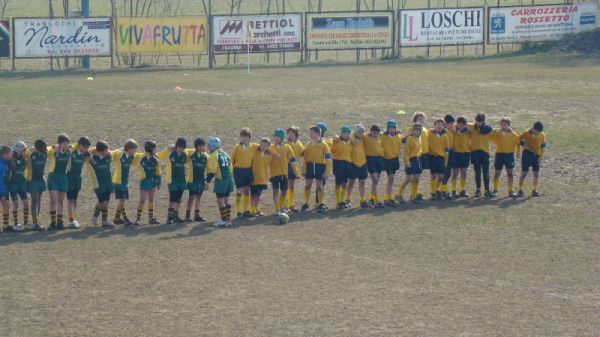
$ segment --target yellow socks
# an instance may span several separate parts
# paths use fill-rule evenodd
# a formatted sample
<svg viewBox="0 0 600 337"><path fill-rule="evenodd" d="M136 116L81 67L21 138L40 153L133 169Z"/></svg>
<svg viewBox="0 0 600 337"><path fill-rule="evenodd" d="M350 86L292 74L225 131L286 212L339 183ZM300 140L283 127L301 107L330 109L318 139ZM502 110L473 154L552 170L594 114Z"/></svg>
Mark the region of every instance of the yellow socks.
<svg viewBox="0 0 600 337"><path fill-rule="evenodd" d="M402 183L399 187L397 194L397 196L402 196L403 193L406 187L407 186L403 184Z"/></svg>
<svg viewBox="0 0 600 337"><path fill-rule="evenodd" d="M461 178L459 180L460 189L461 193L463 191L465 191L466 184L466 180Z"/></svg>
<svg viewBox="0 0 600 337"><path fill-rule="evenodd" d="M242 204L243 212L251 210L250 209L249 205L250 203L250 196L248 195L242 195L242 201L241 199Z"/></svg>
<svg viewBox="0 0 600 337"><path fill-rule="evenodd" d="M241 207L242 207L242 200L244 196L240 193L236 193L235 201L236 211L240 213L244 211Z"/></svg>
<svg viewBox="0 0 600 337"><path fill-rule="evenodd" d="M430 191L432 194L436 192L437 188L436 184L437 182L437 180L436 180L432 178L431 177L430 184Z"/></svg>
<svg viewBox="0 0 600 337"><path fill-rule="evenodd" d="M278 208L281 209L286 207L286 196L282 194L282 195L279 196L279 203Z"/></svg>
<svg viewBox="0 0 600 337"><path fill-rule="evenodd" d="M390 195L386 194L384 196L384 201L390 201L391 199Z"/></svg>
<svg viewBox="0 0 600 337"><path fill-rule="evenodd" d="M457 183L457 179L455 178L456 179L452 179L451 182L451 186L452 192L456 192Z"/></svg>
<svg viewBox="0 0 600 337"><path fill-rule="evenodd" d="M305 188L304 193L304 204L307 204L308 206L310 199L310 194L311 190L309 188Z"/></svg>
<svg viewBox="0 0 600 337"><path fill-rule="evenodd" d="M324 193L322 189L318 189L317 192L317 204L320 205L324 202Z"/></svg>
<svg viewBox="0 0 600 337"><path fill-rule="evenodd" d="M287 192L287 199L288 207L291 208L293 207L294 203L294 190L292 189L288 189Z"/></svg>
<svg viewBox="0 0 600 337"><path fill-rule="evenodd" d="M417 197L418 193L418 182L411 182L411 199L415 199Z"/></svg>
<svg viewBox="0 0 600 337"><path fill-rule="evenodd" d="M493 178L493 190L496 191L497 191L499 187L499 183L500 179L498 178Z"/></svg>

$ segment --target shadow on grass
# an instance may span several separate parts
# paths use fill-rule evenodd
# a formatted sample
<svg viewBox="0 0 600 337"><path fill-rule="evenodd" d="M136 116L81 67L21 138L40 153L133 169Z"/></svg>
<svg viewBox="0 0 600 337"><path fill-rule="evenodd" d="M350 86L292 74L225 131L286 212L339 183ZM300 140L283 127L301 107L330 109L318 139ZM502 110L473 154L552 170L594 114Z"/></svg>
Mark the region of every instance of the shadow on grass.
<svg viewBox="0 0 600 337"><path fill-rule="evenodd" d="M90 238L108 238L113 236L134 237L143 235L150 236L174 233L172 236L160 236L160 240L180 239L209 234L216 230L230 230L242 227L265 225L280 226L275 215L270 214L263 217L235 220L231 228L213 228L210 223L188 223L168 225L164 224L152 226L148 225L124 227L120 226L110 229L98 227L84 227L79 230L52 231L24 233L4 233L0 235L0 246L6 246L14 244L24 244L36 242L54 242L67 239L76 240L84 240ZM291 215L289 225L299 222L326 219L344 219L364 215L370 215L374 217L380 217L392 213L401 213L407 211L430 209L442 210L460 207L471 208L486 206L496 206L501 209L506 209L527 202L530 198L517 198L504 197L492 199L475 198L452 200L427 201L420 205L408 204L402 204L396 207L392 207L368 209L354 208L342 210L331 209L323 213L312 210ZM189 227L189 232L183 232L173 233Z"/></svg>

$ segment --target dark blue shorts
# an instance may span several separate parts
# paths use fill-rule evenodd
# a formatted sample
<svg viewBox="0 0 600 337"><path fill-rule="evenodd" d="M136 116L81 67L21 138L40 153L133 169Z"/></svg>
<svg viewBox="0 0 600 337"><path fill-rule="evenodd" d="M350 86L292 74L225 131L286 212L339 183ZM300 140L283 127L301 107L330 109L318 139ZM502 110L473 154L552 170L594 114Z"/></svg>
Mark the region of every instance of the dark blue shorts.
<svg viewBox="0 0 600 337"><path fill-rule="evenodd" d="M429 157L429 161L431 174L444 174L445 172L445 158L441 156L437 156L431 155Z"/></svg>
<svg viewBox="0 0 600 337"><path fill-rule="evenodd" d="M326 168L326 164L307 163L306 166L306 171L305 175L306 179L310 179L323 180L323 176L325 173Z"/></svg>
<svg viewBox="0 0 600 337"><path fill-rule="evenodd" d="M288 164L288 179L296 179L298 178L295 174L291 164Z"/></svg>
<svg viewBox="0 0 600 337"><path fill-rule="evenodd" d="M384 171L385 171L385 162L383 157L377 156L368 156L366 157L367 161L367 165L368 171L371 174L376 173L380 173Z"/></svg>
<svg viewBox="0 0 600 337"><path fill-rule="evenodd" d="M422 166L422 162L420 157L414 157L409 159L410 163L410 166L405 168L405 173L408 175L421 174L423 170Z"/></svg>
<svg viewBox="0 0 600 337"><path fill-rule="evenodd" d="M528 172L530 168L535 172L539 172L540 168L539 156L532 152L526 149L522 151L522 164L521 164L523 173L524 172Z"/></svg>
<svg viewBox="0 0 600 337"><path fill-rule="evenodd" d="M237 188L247 187L251 186L251 181L252 183L253 177L252 168L234 168L233 173L234 181L236 189Z"/></svg>
<svg viewBox="0 0 600 337"><path fill-rule="evenodd" d="M278 176L272 177L270 179L270 183L272 184L272 188L275 190L279 189L279 190L283 191L287 191L288 187L288 179L286 176L280 175L282 176Z"/></svg>
<svg viewBox="0 0 600 337"><path fill-rule="evenodd" d="M426 153L425 153L420 156L422 170L429 170L430 168L430 159L431 155Z"/></svg>
<svg viewBox="0 0 600 337"><path fill-rule="evenodd" d="M333 173L335 177L335 184L338 185L345 183L347 183L350 178L352 174L353 167L351 163L343 160L333 160Z"/></svg>
<svg viewBox="0 0 600 337"><path fill-rule="evenodd" d="M480 150L476 150L478 151L471 152L471 163L476 166L477 165L481 165L486 166L484 165L489 165L489 155L487 152Z"/></svg>
<svg viewBox="0 0 600 337"><path fill-rule="evenodd" d="M250 192L252 196L260 196L262 193L262 191L267 189L268 188L267 185L254 185L250 186Z"/></svg>
<svg viewBox="0 0 600 337"><path fill-rule="evenodd" d="M494 164L495 170L501 170L505 167L508 169L513 169L515 165L515 158L514 153L496 153L495 156Z"/></svg>
<svg viewBox="0 0 600 337"><path fill-rule="evenodd" d="M349 177L350 180L354 180L357 179L362 180L366 180L368 176L368 173L367 164L363 164L363 165L359 167L353 164L352 165L352 171Z"/></svg>
<svg viewBox="0 0 600 337"><path fill-rule="evenodd" d="M468 168L470 165L470 154L469 152L463 153L454 152L453 159L452 168L457 168L455 169L462 168Z"/></svg>
<svg viewBox="0 0 600 337"><path fill-rule="evenodd" d="M129 192L128 190L120 189L115 189L115 199L120 200L129 200Z"/></svg>
<svg viewBox="0 0 600 337"><path fill-rule="evenodd" d="M392 175L396 173L400 168L400 163L399 158L394 158L392 159L384 159L385 170L388 175Z"/></svg>

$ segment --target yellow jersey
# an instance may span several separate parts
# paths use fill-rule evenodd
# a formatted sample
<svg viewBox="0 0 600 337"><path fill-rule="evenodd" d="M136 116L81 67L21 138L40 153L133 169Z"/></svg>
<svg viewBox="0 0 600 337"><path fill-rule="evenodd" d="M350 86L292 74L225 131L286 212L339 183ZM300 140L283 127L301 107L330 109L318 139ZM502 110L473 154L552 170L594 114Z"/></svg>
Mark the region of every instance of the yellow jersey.
<svg viewBox="0 0 600 337"><path fill-rule="evenodd" d="M352 162L355 166L360 167L361 167L366 164L366 154L363 141L359 138L357 138L352 132L351 136L352 154Z"/></svg>
<svg viewBox="0 0 600 337"><path fill-rule="evenodd" d="M404 162L407 167L410 165L410 158L421 157L422 151L421 136L417 137L409 135L405 138L404 147L404 151L403 156Z"/></svg>
<svg viewBox="0 0 600 337"><path fill-rule="evenodd" d="M486 134L482 134L479 128L476 128L473 123L469 123L468 125L471 142L470 148L471 152L478 151L483 151L490 154L489 144L491 133Z"/></svg>
<svg viewBox="0 0 600 337"><path fill-rule="evenodd" d="M444 132L439 133L432 129L427 131L429 147L429 154L435 156L443 157L447 157L447 151L449 148L449 143L447 134Z"/></svg>
<svg viewBox="0 0 600 337"><path fill-rule="evenodd" d="M326 166L325 174L328 175L331 170L332 160L331 162L332 157L331 152L329 148L324 141L319 141L315 143L309 142L305 147L303 155L304 156L303 167L302 172L306 172L307 163L321 164L325 164Z"/></svg>
<svg viewBox="0 0 600 337"><path fill-rule="evenodd" d="M362 137L363 142L366 156L373 157L383 157L384 153L383 142L381 134L380 134L374 138L369 134L365 133Z"/></svg>
<svg viewBox="0 0 600 337"><path fill-rule="evenodd" d="M452 142L451 146L455 153L470 153L471 139L468 128L462 132L458 130L453 130L450 132L453 136L452 137Z"/></svg>
<svg viewBox="0 0 600 337"><path fill-rule="evenodd" d="M424 125L423 125L420 138L421 144L421 154L427 154L429 151L429 145L428 140L427 131ZM407 127L406 134L407 136L412 134L412 130L413 128L412 126L408 128Z"/></svg>
<svg viewBox="0 0 600 337"><path fill-rule="evenodd" d="M546 139L545 135L542 131L535 137L531 129L520 135L520 144L526 149L530 151L543 158L545 154L546 143Z"/></svg>
<svg viewBox="0 0 600 337"><path fill-rule="evenodd" d="M338 137L333 139L332 145L330 148L333 158L333 160L338 160L345 161L351 163L352 161L352 145L350 140L345 141Z"/></svg>
<svg viewBox="0 0 600 337"><path fill-rule="evenodd" d="M288 166L292 166L291 167L294 173L297 177L300 175L298 171L297 162L294 152L291 146L287 144L283 143L281 144L274 144L270 145L269 151L273 153L277 153L280 157L274 156L273 157L270 164L270 177L283 176L288 177Z"/></svg>
<svg viewBox="0 0 600 337"><path fill-rule="evenodd" d="M384 152L383 156L385 160L386 159L391 159L398 158L400 155L402 141L402 137L400 133L390 134L387 131L381 136L382 140L382 144Z"/></svg>
<svg viewBox="0 0 600 337"><path fill-rule="evenodd" d="M490 140L496 147L496 153L506 154L515 153L519 153L519 141L520 143L519 135L513 131L508 132L504 132L500 130L494 130L491 135Z"/></svg>
<svg viewBox="0 0 600 337"><path fill-rule="evenodd" d="M269 151L263 152L257 149L254 153L252 160L252 172L253 176L252 185L267 185L268 180L269 176L269 167L272 161L273 157Z"/></svg>
<svg viewBox="0 0 600 337"><path fill-rule="evenodd" d="M251 143L246 145L239 143L233 147L231 154L231 163L234 168L252 168L252 160L255 152L258 148L259 144L255 143Z"/></svg>

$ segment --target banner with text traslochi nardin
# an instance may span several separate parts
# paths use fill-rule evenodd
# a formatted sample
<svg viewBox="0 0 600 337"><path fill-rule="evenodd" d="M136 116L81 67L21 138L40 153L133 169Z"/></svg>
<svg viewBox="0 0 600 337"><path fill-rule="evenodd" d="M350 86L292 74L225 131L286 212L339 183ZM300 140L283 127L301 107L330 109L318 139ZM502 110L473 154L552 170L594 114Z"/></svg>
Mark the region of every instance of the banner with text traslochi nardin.
<svg viewBox="0 0 600 337"><path fill-rule="evenodd" d="M422 46L445 45L472 44L480 44L484 42L484 7L475 7L473 8L453 8L421 9L399 10L399 17L400 25L399 35L400 46Z"/></svg>

